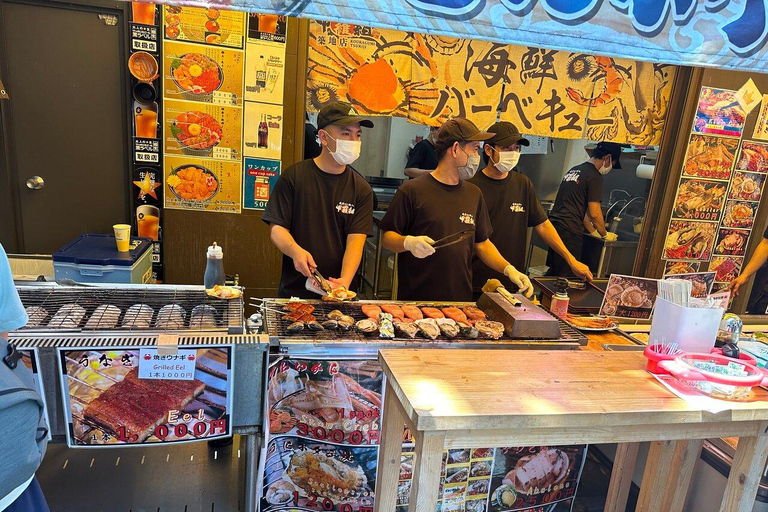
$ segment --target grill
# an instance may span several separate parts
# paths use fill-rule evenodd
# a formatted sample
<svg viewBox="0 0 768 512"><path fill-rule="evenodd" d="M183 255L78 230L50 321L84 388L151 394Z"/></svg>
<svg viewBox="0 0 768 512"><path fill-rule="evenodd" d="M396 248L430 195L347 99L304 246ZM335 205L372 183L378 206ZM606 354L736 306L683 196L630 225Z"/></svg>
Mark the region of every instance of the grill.
<svg viewBox="0 0 768 512"><path fill-rule="evenodd" d="M286 299L265 299L262 304L266 332L271 336L279 336L281 344L287 342L353 342L373 344L405 344L422 343L427 345L436 344L445 344L464 345L468 344L489 345L500 345L524 342L531 344L548 342L586 345L587 338L555 316L560 326L560 337L555 340L525 340L502 338L498 340L471 339L460 335L451 339L440 337L434 339L398 337L386 339L379 338L376 334L367 337L354 329L347 332L326 330L322 331L311 331L305 330L297 334L288 333L286 329L291 322L282 319L284 305L291 301ZM379 301L361 301L349 303L336 303L310 300L305 302L312 304L315 308L313 314L321 323L335 308L357 320L368 318L362 313L361 306L365 304L383 304ZM420 307L474 306L475 303L437 302L411 303ZM386 304L405 304L405 302L386 302Z"/></svg>
<svg viewBox="0 0 768 512"><path fill-rule="evenodd" d="M243 333L243 298L224 300L208 296L202 287L161 285L145 286L139 285L81 286L35 285L21 285L16 288L30 318L30 323L22 331L43 332L79 332L136 331L147 332L190 331Z"/></svg>

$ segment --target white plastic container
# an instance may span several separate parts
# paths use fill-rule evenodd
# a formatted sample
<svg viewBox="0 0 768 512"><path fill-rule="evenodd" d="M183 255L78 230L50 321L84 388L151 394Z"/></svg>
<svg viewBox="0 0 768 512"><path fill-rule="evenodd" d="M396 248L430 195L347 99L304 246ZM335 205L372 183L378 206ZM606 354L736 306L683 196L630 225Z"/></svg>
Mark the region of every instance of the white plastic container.
<svg viewBox="0 0 768 512"><path fill-rule="evenodd" d="M714 346L720 322L724 313L722 308L707 309L683 307L659 297L656 298L649 339L649 344L656 342L677 343L677 348L686 352L709 353Z"/></svg>

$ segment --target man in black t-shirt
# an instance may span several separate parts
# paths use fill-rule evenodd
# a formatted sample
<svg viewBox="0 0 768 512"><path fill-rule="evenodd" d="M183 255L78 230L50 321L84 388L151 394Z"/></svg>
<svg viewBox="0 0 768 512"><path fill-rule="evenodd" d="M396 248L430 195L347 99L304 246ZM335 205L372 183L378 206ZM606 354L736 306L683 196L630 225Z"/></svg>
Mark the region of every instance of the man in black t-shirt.
<svg viewBox="0 0 768 512"><path fill-rule="evenodd" d="M279 297L318 298L315 294L306 290L306 280L315 268L335 286L353 287L352 282L360 263L366 237L373 233L373 192L367 181L350 166L360 155L362 127L373 127L373 122L361 117L349 103L335 102L324 107L318 114L318 134L322 147L322 153L314 159L304 160L283 170L261 219L270 225L270 240L284 253L279 291Z"/></svg>
<svg viewBox="0 0 768 512"><path fill-rule="evenodd" d="M579 260L582 256L583 238L586 227L590 235L602 237L607 242L616 241L616 234L606 230L601 207L603 184L603 175L614 169L620 169L621 144L600 141L594 149L590 160L574 167L568 171L562 179L550 217L551 222L570 253ZM572 276L572 269L566 260L550 247L547 260L548 269L547 276Z"/></svg>
<svg viewBox="0 0 768 512"><path fill-rule="evenodd" d="M531 180L526 176L517 172L516 168L521 152L521 146L529 146L529 141L522 136L516 126L508 122L498 122L490 127L487 131L495 136L484 143L483 154L486 166L468 181L479 187L487 205L493 231L491 240L505 259L519 269L525 268L527 231L531 226L543 240L567 261L574 274L579 277L591 280L592 275L587 266L577 260L564 245L541 205ZM473 287L476 298L481 292L482 287L488 279L500 278L501 274L487 267L476 256L473 260Z"/></svg>
<svg viewBox="0 0 768 512"><path fill-rule="evenodd" d="M435 147L435 142L440 126L431 126L428 137L416 144L409 154L404 173L410 178L415 178L428 173L435 169L438 163Z"/></svg>
<svg viewBox="0 0 768 512"><path fill-rule="evenodd" d="M397 192L381 224L383 247L398 254L398 299L428 301L472 301L472 258L474 251L484 263L507 277L529 296L533 292L528 278L505 260L489 238L492 230L486 206L480 190L474 185L463 180L469 179L476 172L480 158L478 153L480 142L493 136L481 131L470 121L462 118L453 118L442 125L435 142L439 162L435 171L404 183ZM470 237L440 248L441 238L467 231Z"/></svg>

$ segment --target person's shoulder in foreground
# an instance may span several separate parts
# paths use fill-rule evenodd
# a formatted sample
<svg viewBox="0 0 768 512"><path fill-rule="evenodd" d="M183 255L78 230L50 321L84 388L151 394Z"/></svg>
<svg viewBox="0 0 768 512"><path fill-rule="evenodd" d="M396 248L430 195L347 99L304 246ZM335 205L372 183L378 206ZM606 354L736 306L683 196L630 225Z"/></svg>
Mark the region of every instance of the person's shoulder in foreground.
<svg viewBox="0 0 768 512"><path fill-rule="evenodd" d="M0 332L9 332L20 328L27 324L28 319L27 314L23 306L16 290L9 262L5 251L1 243L0 245Z"/></svg>

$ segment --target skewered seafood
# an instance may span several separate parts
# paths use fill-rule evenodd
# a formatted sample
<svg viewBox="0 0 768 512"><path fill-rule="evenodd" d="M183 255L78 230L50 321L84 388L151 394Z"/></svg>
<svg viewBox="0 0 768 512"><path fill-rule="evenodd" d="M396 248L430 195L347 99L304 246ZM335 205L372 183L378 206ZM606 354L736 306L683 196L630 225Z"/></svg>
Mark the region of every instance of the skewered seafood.
<svg viewBox="0 0 768 512"><path fill-rule="evenodd" d="M485 337L483 338L497 339L501 338L504 333L504 326L502 323L493 321L477 321L474 326L478 331L480 336Z"/></svg>
<svg viewBox="0 0 768 512"><path fill-rule="evenodd" d="M101 304L103 305L98 306L86 323L85 329L113 329L117 324L121 313L120 309L113 305Z"/></svg>
<svg viewBox="0 0 768 512"><path fill-rule="evenodd" d="M458 308L452 306L441 309L445 317L452 319L458 323L468 324L468 319L467 315Z"/></svg>
<svg viewBox="0 0 768 512"><path fill-rule="evenodd" d="M73 329L78 327L86 313L86 310L82 307L76 304L64 304L53 317L48 324L48 327L67 329Z"/></svg>
<svg viewBox="0 0 768 512"><path fill-rule="evenodd" d="M400 306L406 318L413 320L418 320L424 318L423 314L420 309L416 306L409 304Z"/></svg>
<svg viewBox="0 0 768 512"><path fill-rule="evenodd" d="M460 330L458 325L456 321L452 319L448 318L437 318L436 321L441 332L445 337L450 338L454 338L459 335Z"/></svg>
<svg viewBox="0 0 768 512"><path fill-rule="evenodd" d="M401 322L397 321L393 324L397 332L405 337L413 339L418 334L420 330L418 326L414 323Z"/></svg>
<svg viewBox="0 0 768 512"><path fill-rule="evenodd" d="M428 338L433 340L437 338L440 334L440 329L435 319L431 318L425 318L427 319L416 320L415 323L418 327L422 335Z"/></svg>
<svg viewBox="0 0 768 512"><path fill-rule="evenodd" d="M155 327L159 329L183 329L186 316L186 310L177 304L169 304L164 306L159 311L155 323Z"/></svg>
<svg viewBox="0 0 768 512"><path fill-rule="evenodd" d="M47 318L49 314L47 310L40 306L30 306L25 309L29 319L27 323L27 327L38 327L42 325Z"/></svg>
<svg viewBox="0 0 768 512"><path fill-rule="evenodd" d="M365 335L369 335L374 333L378 331L378 325L376 321L370 318L369 318L358 321L355 326L359 332Z"/></svg>
<svg viewBox="0 0 768 512"><path fill-rule="evenodd" d="M369 318L376 320L378 320L379 316L382 312L381 308L379 306L370 304L364 304L361 308L363 314Z"/></svg>
<svg viewBox="0 0 768 512"><path fill-rule="evenodd" d="M202 304L193 308L190 318L190 328L196 328L209 329L217 327L216 317L217 311L213 306Z"/></svg>
<svg viewBox="0 0 768 512"><path fill-rule="evenodd" d="M315 309L313 305L303 302L290 302L284 305L283 309L290 312L300 311L304 314L309 314L313 313Z"/></svg>
<svg viewBox="0 0 768 512"><path fill-rule="evenodd" d="M421 307L422 311L425 317L436 319L437 318L444 318L445 315L438 308L432 307Z"/></svg>
<svg viewBox="0 0 768 512"><path fill-rule="evenodd" d="M406 317L401 307L397 305L387 304L382 304L381 309L384 313L388 313L394 318L402 320Z"/></svg>
<svg viewBox="0 0 768 512"><path fill-rule="evenodd" d="M153 308L146 304L134 304L127 309L121 325L123 328L134 329L149 329L154 312Z"/></svg>

